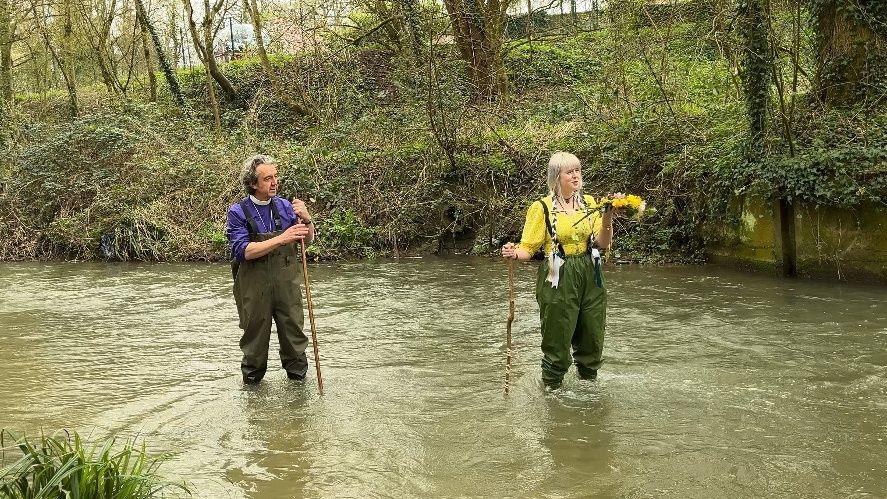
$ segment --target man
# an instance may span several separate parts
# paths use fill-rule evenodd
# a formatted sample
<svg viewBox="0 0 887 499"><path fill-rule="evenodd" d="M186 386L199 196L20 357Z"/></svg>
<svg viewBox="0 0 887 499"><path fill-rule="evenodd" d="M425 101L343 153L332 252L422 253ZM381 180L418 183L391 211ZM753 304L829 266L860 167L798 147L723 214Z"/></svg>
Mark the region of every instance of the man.
<svg viewBox="0 0 887 499"><path fill-rule="evenodd" d="M234 295L243 334L239 344L243 354L241 366L244 384L257 384L266 373L272 318L276 324L280 346L280 359L289 379L304 381L308 366L305 351L308 340L303 330L304 318L299 281L300 276L297 246L301 240L310 243L314 238L314 226L305 203L297 198L290 202L276 196L279 184L276 163L266 155L256 155L243 162L242 181L248 196L230 207L227 214L227 237L234 260L232 266L234 273Z"/></svg>

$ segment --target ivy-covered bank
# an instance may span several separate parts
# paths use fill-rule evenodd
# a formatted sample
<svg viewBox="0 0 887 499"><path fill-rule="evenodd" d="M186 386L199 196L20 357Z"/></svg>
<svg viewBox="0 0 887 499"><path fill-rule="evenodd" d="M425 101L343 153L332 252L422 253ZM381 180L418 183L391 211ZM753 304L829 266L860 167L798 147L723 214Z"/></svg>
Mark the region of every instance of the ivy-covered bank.
<svg viewBox="0 0 887 499"><path fill-rule="evenodd" d="M488 253L518 237L528 203L544 193L544 165L552 151L570 150L583 160L587 190L593 194L621 191L642 194L657 214L618 226L613 260L702 262L714 254L730 256L747 215L737 204L739 199L788 200L798 208L794 216L808 220L806 213L884 213L887 202L887 114L883 107L824 107L801 91L794 102L791 134L766 136L755 156L749 153L749 120L731 60L723 57L716 42L696 36L705 23L687 22L673 25L663 46L669 54L665 64L652 57L657 49L627 42L625 35L604 28L556 42L521 45L509 52L506 63L511 85L509 97L491 102L470 101L459 64L442 58L432 74L373 47L356 49L336 69L349 77L345 82L321 64L303 78L316 86L308 89L333 104L314 116L298 115L275 100L257 60L243 60L222 66L242 100L222 102L222 133L214 133L212 113L196 105L205 98L205 78L200 69L177 73L191 108L184 114L170 102L109 104L100 97L81 96L82 116L74 121L64 120L65 99L48 96L20 96L16 114L3 129L0 259L225 260L224 213L242 193L237 175L243 158L260 151L279 159L283 196L307 198L317 220L320 236L311 251L315 258L386 256L432 252ZM835 255L845 243L865 253L868 240L883 240L882 215L864 216L855 230L872 238L835 239ZM295 59L282 56L271 61L282 73L294 72ZM866 276L883 276L884 259L868 264ZM829 275L850 276L843 259L823 259L843 266Z"/></svg>

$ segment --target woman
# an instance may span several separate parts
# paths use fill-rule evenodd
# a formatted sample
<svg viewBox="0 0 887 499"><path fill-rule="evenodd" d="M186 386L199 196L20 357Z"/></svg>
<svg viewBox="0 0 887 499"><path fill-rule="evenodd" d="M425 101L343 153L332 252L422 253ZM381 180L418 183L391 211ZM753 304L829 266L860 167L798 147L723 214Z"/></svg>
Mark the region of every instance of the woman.
<svg viewBox="0 0 887 499"><path fill-rule="evenodd" d="M529 260L544 243L547 259L539 269L536 286L536 295L540 308L542 339L542 378L547 387L558 388L571 363L570 350L581 379L594 380L601 364L606 312L606 297L598 248L608 248L612 239L613 210L600 215L594 197L582 194L582 179L579 159L571 153L557 152L549 160L547 178L549 195L532 203L528 211L520 244L508 243L502 247L502 257L524 261ZM591 211L591 215L583 219Z"/></svg>

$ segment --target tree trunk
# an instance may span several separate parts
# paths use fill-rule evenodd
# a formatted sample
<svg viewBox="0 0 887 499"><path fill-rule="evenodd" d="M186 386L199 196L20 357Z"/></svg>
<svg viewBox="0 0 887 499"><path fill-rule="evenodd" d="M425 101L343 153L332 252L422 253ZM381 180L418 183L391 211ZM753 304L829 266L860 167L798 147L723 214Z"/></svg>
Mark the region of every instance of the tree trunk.
<svg viewBox="0 0 887 499"><path fill-rule="evenodd" d="M149 84L149 98L150 102L156 102L157 98L157 85L153 65L151 59L151 54L148 42L148 36L143 23L139 22L140 26L140 30L145 67Z"/></svg>
<svg viewBox="0 0 887 499"><path fill-rule="evenodd" d="M887 85L887 11L882 0L862 0L851 2L844 0L832 0L816 3L813 9L817 33L817 64L816 85L819 96L824 103L842 106L863 102L868 95L879 93L871 91Z"/></svg>
<svg viewBox="0 0 887 499"><path fill-rule="evenodd" d="M214 128L217 135L221 135L220 108L214 85L214 81L208 70L205 74L208 93L210 101L211 109L213 113L214 121Z"/></svg>
<svg viewBox="0 0 887 499"><path fill-rule="evenodd" d="M194 46L207 71L218 84L230 100L235 100L237 95L233 86L220 70L215 60L214 51L214 20L224 5L222 0L218 1L211 7L208 0L204 0L204 17L201 23L201 30L199 30L194 20L191 0L183 0L187 17L187 21Z"/></svg>
<svg viewBox="0 0 887 499"><path fill-rule="evenodd" d="M172 60L172 68L175 70L179 69L180 62L183 68L187 63L184 56L184 50L183 52L185 41L182 31L178 27L176 11L170 6L169 19L169 38L173 41ZM181 55L181 60L179 59Z"/></svg>
<svg viewBox="0 0 887 499"><path fill-rule="evenodd" d="M381 27L390 44L400 50L402 45L401 40L401 28L402 18L394 14L388 6L385 0L375 0L371 10L376 14L380 22L382 22ZM384 22L389 19L393 22Z"/></svg>
<svg viewBox="0 0 887 499"><path fill-rule="evenodd" d="M4 115L7 108L12 106L13 100L12 77L12 66L11 49L14 35L12 25L11 7L9 0L0 0L0 116Z"/></svg>
<svg viewBox="0 0 887 499"><path fill-rule="evenodd" d="M157 59L166 80L171 93L175 101L180 108L185 108L185 101L174 72L170 65L156 31L147 14L142 0L136 0L137 14L144 30L149 33L153 43Z"/></svg>
<svg viewBox="0 0 887 499"><path fill-rule="evenodd" d="M417 64L422 63L422 50L423 44L420 35L420 29L419 14L417 10L417 0L400 0L401 8L405 18L405 26L409 37L414 58Z"/></svg>
<svg viewBox="0 0 887 499"><path fill-rule="evenodd" d="M769 32L767 0L748 0L742 12L742 32L744 40L744 60L743 77L751 136L751 148L755 157L763 153L764 138L767 124L767 117L770 100L772 57L772 49L770 45Z"/></svg>
<svg viewBox="0 0 887 499"><path fill-rule="evenodd" d="M43 27L43 35L47 48L51 53L62 74L68 94L70 115L73 119L79 115L79 109L76 85L74 78L72 47L71 36L73 32L71 16L71 9L70 0L65 0L63 6L64 10L63 14L64 20L62 39L62 47L60 51L56 51L52 45L51 40L45 26L42 21L38 21ZM32 3L32 8L36 8Z"/></svg>
<svg viewBox="0 0 887 499"><path fill-rule="evenodd" d="M577 4L576 0L570 0L570 10L572 26L575 32L578 26L578 21Z"/></svg>
<svg viewBox="0 0 887 499"><path fill-rule="evenodd" d="M230 101L235 100L237 95L233 86L227 78L221 71L215 58L214 51L214 44L215 34L212 22L215 16L210 17L206 16L202 24L203 30L205 53L206 57L204 61L206 66L213 78L219 85ZM203 2L208 6L208 1Z"/></svg>
<svg viewBox="0 0 887 499"><path fill-rule="evenodd" d="M470 80L473 86L473 97L477 100L488 100L507 95L507 76L505 72L503 57L503 30L507 3L496 0L443 0L452 22L454 38L463 60L467 63Z"/></svg>
<svg viewBox="0 0 887 499"><path fill-rule="evenodd" d="M264 40L262 35L263 31L261 20L261 14L256 0L246 0L255 35L257 49L262 66L271 84L273 93L292 109L301 115L312 114L313 104L303 85L298 81L293 82L299 93L302 104L297 102L284 92L276 75L272 67L265 48Z"/></svg>

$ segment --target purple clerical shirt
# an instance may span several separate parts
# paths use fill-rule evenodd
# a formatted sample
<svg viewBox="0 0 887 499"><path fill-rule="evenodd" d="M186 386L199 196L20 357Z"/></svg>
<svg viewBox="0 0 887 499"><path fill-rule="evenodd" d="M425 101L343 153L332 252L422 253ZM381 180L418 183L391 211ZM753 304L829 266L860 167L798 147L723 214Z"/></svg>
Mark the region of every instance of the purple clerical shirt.
<svg viewBox="0 0 887 499"><path fill-rule="evenodd" d="M280 218L280 226L272 227L272 217L270 205L257 205L247 198L246 203L249 213L255 222L257 229L261 233L284 230L295 224L297 219L290 201L275 196L270 199L276 205ZM226 234L231 252L236 261L243 262L245 258L245 250L250 241L246 216L243 212L239 202L230 206L227 215Z"/></svg>

